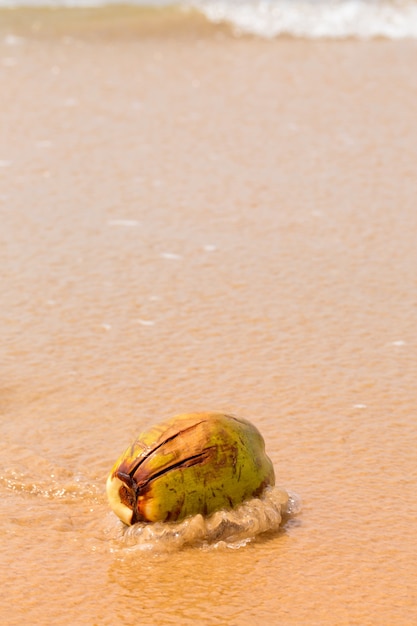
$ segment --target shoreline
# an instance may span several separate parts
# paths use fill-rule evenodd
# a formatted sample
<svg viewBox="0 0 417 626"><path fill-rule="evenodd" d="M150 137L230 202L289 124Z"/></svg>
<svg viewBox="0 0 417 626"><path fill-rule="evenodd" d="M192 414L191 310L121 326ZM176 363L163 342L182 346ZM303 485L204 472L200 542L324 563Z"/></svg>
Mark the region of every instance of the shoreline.
<svg viewBox="0 0 417 626"><path fill-rule="evenodd" d="M304 41L314 43L341 43L354 42L358 44L374 42L391 42L396 43L417 41L414 37L403 37L399 38L380 35L366 37L347 35L304 36L285 32L270 36L245 31L227 20L212 21L196 8L177 5L159 6L134 6L114 4L95 7L0 7L0 38L11 34L21 37L30 37L36 39L70 36L92 39L109 38L119 39L150 38L160 37L165 38L173 38L177 36L193 39L220 39L251 40L268 42L281 41Z"/></svg>

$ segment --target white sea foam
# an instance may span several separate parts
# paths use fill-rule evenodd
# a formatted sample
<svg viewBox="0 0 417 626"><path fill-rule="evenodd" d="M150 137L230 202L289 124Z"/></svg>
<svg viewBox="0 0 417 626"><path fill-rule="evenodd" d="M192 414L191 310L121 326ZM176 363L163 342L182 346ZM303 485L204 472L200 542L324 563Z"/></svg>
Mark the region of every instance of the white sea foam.
<svg viewBox="0 0 417 626"><path fill-rule="evenodd" d="M356 37L360 38L385 37L392 39L417 38L417 2L413 0L398 1L392 0L268 0L248 1L218 0L196 0L197 5L211 22L227 22L232 24L236 32L252 34L267 38L283 35L311 38L337 38Z"/></svg>
<svg viewBox="0 0 417 626"><path fill-rule="evenodd" d="M365 39L376 37L385 37L391 39L417 38L417 0L126 0L0 0L0 7L32 6L75 7L96 7L119 4L155 7L174 5L184 8L184 19L187 19L187 9L195 8L202 12L211 23L229 23L237 34L246 33L268 38L284 35L308 38L342 38L351 37Z"/></svg>
<svg viewBox="0 0 417 626"><path fill-rule="evenodd" d="M154 320L144 319L138 319L137 321L140 325L147 326L153 326L155 325L155 321Z"/></svg>
<svg viewBox="0 0 417 626"><path fill-rule="evenodd" d="M163 252L160 256L165 259L170 260L178 260L182 258L181 255L175 253L167 252Z"/></svg>

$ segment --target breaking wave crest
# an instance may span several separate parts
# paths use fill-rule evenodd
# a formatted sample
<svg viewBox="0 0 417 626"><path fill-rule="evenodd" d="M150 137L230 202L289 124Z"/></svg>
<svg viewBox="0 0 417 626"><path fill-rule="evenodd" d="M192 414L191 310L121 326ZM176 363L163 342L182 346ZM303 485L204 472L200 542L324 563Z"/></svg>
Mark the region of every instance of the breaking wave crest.
<svg viewBox="0 0 417 626"><path fill-rule="evenodd" d="M195 0L194 5L198 7L211 22L216 23L225 22L231 24L236 34L252 34L265 38L272 38L281 35L316 39L323 38L344 38L348 37L366 39L377 37L384 37L390 39L417 38L417 3L413 0L245 0L241 1L225 0Z"/></svg>
<svg viewBox="0 0 417 626"><path fill-rule="evenodd" d="M300 503L297 497L278 487L271 487L266 489L262 496L246 502L230 511L219 511L206 518L201 515L197 515L176 523L157 522L152 524L140 523L127 527L117 520L116 525L111 534L115 535L111 545L111 550L117 557L122 558L129 554L145 551L164 552L172 552L186 547L215 548L223 546L231 548L240 548L264 533L276 533L286 520L295 516L300 511Z"/></svg>
<svg viewBox="0 0 417 626"><path fill-rule="evenodd" d="M369 39L377 37L392 39L417 38L417 0L129 0L125 1L117 0L0 0L0 8L13 8L22 7L41 10L46 7L63 10L72 9L80 10L85 9L112 12L112 17L126 16L125 27L132 30L134 24L138 33L159 32L165 35L170 32L201 32L221 30L223 34L230 32L235 35L254 35L265 39L286 36L314 39L341 39L346 38Z"/></svg>

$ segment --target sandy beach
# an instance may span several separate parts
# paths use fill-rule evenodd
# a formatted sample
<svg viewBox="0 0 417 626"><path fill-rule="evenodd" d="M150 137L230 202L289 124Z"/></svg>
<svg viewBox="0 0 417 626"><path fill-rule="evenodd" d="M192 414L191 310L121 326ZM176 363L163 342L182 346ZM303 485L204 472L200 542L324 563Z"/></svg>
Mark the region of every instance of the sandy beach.
<svg viewBox="0 0 417 626"><path fill-rule="evenodd" d="M2 370L0 393L1 586L0 617L1 624L122 624L317 625L405 626L417 623L416 455L417 173L417 42L233 38L225 28L160 24L147 29L131 18L116 22L93 10L88 17L2 12L0 47L1 132L0 155L0 343ZM209 409L227 411L252 420L262 432L280 485L301 496L303 512L280 532L239 548L191 548L167 554L125 552L117 543L105 494L105 480L112 464L139 431L174 413Z"/></svg>

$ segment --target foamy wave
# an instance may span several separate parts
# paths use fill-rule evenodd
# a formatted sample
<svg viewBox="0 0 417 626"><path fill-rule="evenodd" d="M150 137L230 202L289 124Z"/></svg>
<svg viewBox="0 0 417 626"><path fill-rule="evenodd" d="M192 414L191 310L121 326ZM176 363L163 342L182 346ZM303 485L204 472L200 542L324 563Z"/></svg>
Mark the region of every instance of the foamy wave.
<svg viewBox="0 0 417 626"><path fill-rule="evenodd" d="M201 515L194 516L177 523L165 523L159 522L151 524L138 523L128 528L114 518L115 528L108 534L113 535L112 552L119 558L123 558L129 554L150 550L154 552L168 552L178 550L186 546L205 547L214 547L225 546L233 548L242 547L264 532L277 532L284 520L294 516L299 512L300 506L298 498L277 487L267 488L261 498L255 498L230 511L218 511L206 519Z"/></svg>
<svg viewBox="0 0 417 626"><path fill-rule="evenodd" d="M209 20L215 23L229 22L237 34L252 34L267 38L285 35L308 38L344 38L351 37L367 39L375 37L385 37L390 39L417 38L417 3L413 0L403 2L370 0L262 0L255 2L244 2L221 0L196 0L196 4Z"/></svg>
<svg viewBox="0 0 417 626"><path fill-rule="evenodd" d="M417 38L417 0L0 0L0 7L7 8L17 7L96 8L112 5L144 7L156 9L175 6L182 11L184 20L189 19L192 13L188 9L197 9L213 24L229 24L236 35L243 34L250 34L265 38L271 38L283 35L315 39L324 38L345 38L349 37L365 39L380 37L392 39ZM164 20L164 12L160 11L160 19Z"/></svg>
<svg viewBox="0 0 417 626"><path fill-rule="evenodd" d="M98 8L111 5L115 7L120 6L120 11L126 6L158 10L158 18L163 22L167 15L163 8L170 10L175 9L184 21L188 20L191 28L197 11L205 16L211 25L226 24L230 25L235 35L250 34L265 38L272 38L283 35L313 39L328 38L336 39L348 37L366 39L381 37L392 39L417 38L417 0L0 0L0 8L32 7L77 8Z"/></svg>

